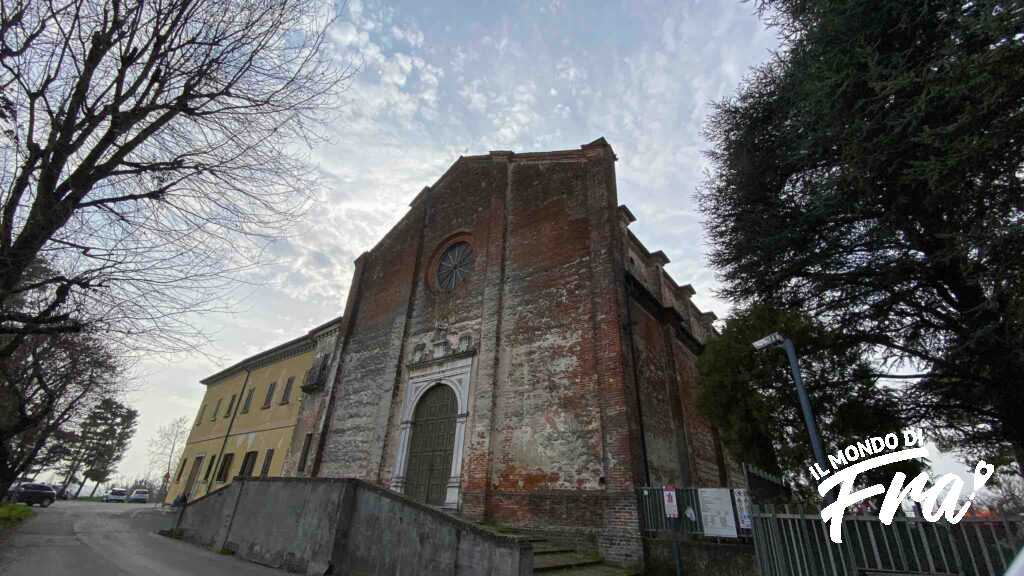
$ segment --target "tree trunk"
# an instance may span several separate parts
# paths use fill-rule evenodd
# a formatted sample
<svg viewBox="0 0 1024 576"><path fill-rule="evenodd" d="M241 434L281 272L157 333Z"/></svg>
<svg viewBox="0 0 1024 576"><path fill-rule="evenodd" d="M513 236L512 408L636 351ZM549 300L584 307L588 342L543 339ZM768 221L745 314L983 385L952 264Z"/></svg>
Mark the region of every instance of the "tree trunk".
<svg viewBox="0 0 1024 576"><path fill-rule="evenodd" d="M17 473L16 466L11 461L11 457L6 449L5 442L0 440L0 491L0 501L6 499L7 493L11 486L17 479Z"/></svg>
<svg viewBox="0 0 1024 576"><path fill-rule="evenodd" d="M75 494L75 498L76 500L79 496L83 488L84 488L85 480L83 480L78 486L78 487Z"/></svg>
<svg viewBox="0 0 1024 576"><path fill-rule="evenodd" d="M89 496L91 498L93 497L99 485L99 482L96 482Z"/></svg>
<svg viewBox="0 0 1024 576"><path fill-rule="evenodd" d="M63 488L65 492L73 480L78 467L78 461L73 460L69 468L69 471L63 483Z"/></svg>
<svg viewBox="0 0 1024 576"><path fill-rule="evenodd" d="M42 447L43 439L37 438L33 447L24 457L18 452L8 450L8 443L13 441L13 436L5 434L0 440L0 490L0 500L5 499L10 486L20 478L25 472L30 470L32 464ZM44 438L49 436L46 434L42 434Z"/></svg>

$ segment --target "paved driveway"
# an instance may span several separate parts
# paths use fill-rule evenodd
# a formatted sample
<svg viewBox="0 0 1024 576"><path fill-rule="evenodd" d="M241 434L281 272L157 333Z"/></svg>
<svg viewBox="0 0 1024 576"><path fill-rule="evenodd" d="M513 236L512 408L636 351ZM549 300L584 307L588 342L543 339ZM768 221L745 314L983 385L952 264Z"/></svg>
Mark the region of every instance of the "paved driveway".
<svg viewBox="0 0 1024 576"><path fill-rule="evenodd" d="M173 522L173 515L155 508L151 505L59 501L45 510L34 506L35 516L21 525L0 544L0 574L7 576L77 576L94 574L108 576L135 575L178 576L195 575L282 576L283 572L250 563L155 534L156 529L167 527Z"/></svg>

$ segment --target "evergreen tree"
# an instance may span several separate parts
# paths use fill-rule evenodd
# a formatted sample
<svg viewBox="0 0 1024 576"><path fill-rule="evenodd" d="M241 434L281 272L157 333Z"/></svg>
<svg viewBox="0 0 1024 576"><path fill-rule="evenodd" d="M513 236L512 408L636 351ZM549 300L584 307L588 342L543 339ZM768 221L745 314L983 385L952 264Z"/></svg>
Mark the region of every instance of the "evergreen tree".
<svg viewBox="0 0 1024 576"><path fill-rule="evenodd" d="M761 0L759 8L780 33L784 47L770 62L756 69L734 98L720 102L707 127L714 170L699 196L712 246L711 260L724 281L724 295L744 304L763 302L808 313L844 339L870 348L874 373L907 382L906 418L933 426L948 446L994 461L1024 463L1024 241L1024 11L1020 0L859 2L855 1Z"/></svg>
<svg viewBox="0 0 1024 576"><path fill-rule="evenodd" d="M75 458L69 476L82 469L85 478L94 482L96 486L109 480L128 447L137 427L138 412L113 399L105 398L90 412L83 423ZM76 494L80 493L83 483Z"/></svg>
<svg viewBox="0 0 1024 576"><path fill-rule="evenodd" d="M732 455L792 481L797 489L816 484L807 472L814 459L787 358L782 351L756 351L750 343L774 331L781 331L794 342L800 357L801 371L821 433L826 452L833 453L851 443L891 432L899 433L905 423L901 416L896 393L882 386L864 356L865 347L842 340L823 326L798 313L779 311L763 304L735 311L728 319L720 336L709 341L698 361L701 378L698 400L701 410L715 422ZM912 477L921 467L914 463L900 468ZM892 468L882 471L891 478Z"/></svg>

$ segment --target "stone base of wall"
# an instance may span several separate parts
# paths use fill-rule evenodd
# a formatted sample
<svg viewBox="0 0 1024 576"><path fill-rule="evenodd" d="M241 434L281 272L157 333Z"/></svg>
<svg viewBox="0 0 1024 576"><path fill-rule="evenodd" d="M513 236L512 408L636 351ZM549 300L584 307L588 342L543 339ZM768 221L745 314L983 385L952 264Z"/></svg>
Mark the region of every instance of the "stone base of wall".
<svg viewBox="0 0 1024 576"><path fill-rule="evenodd" d="M636 496L631 492L622 493L597 490L547 490L549 491L516 492L502 491L490 493L489 521L499 525L509 526L544 537L554 542L582 550L591 550L599 553L606 562L628 567L639 567L643 561L643 550L636 517Z"/></svg>
<svg viewBox="0 0 1024 576"><path fill-rule="evenodd" d="M529 576L533 574L533 549L524 537L494 533L379 487L354 479L313 479L271 478L267 479L238 479L222 490L189 503L180 514L177 528L184 540L222 551L228 551L241 558L296 573L370 576L402 574L431 574L509 576Z"/></svg>
<svg viewBox="0 0 1024 576"><path fill-rule="evenodd" d="M682 573L687 575L716 576L750 576L758 573L753 544L741 543L716 543L691 540L680 543L680 550L683 567ZM645 576L677 576L672 541L665 539L653 539L645 538L643 542L645 553Z"/></svg>

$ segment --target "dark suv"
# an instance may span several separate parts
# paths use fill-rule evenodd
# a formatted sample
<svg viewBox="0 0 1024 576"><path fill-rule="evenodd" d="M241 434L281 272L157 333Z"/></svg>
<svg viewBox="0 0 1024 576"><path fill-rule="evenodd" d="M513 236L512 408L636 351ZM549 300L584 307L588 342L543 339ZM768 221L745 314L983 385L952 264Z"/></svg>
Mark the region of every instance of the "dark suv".
<svg viewBox="0 0 1024 576"><path fill-rule="evenodd" d="M38 504L43 507L47 507L57 499L57 492L52 488L44 484L28 483L20 484L15 490L14 495L14 501L25 503L29 505Z"/></svg>

